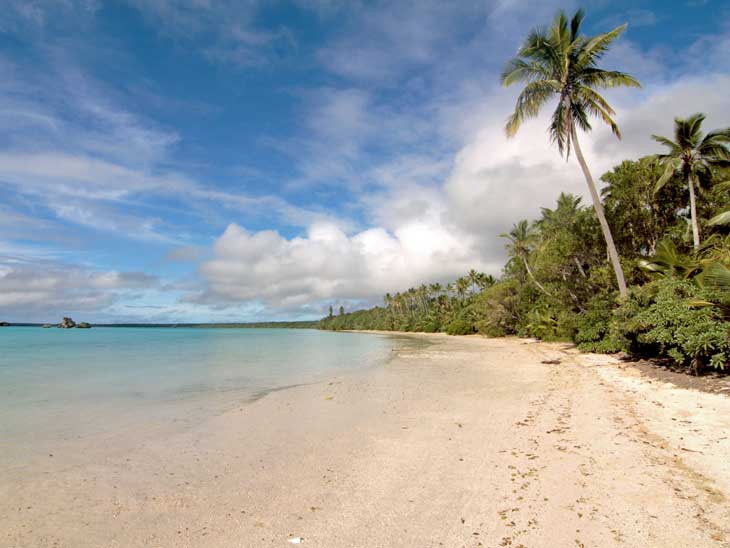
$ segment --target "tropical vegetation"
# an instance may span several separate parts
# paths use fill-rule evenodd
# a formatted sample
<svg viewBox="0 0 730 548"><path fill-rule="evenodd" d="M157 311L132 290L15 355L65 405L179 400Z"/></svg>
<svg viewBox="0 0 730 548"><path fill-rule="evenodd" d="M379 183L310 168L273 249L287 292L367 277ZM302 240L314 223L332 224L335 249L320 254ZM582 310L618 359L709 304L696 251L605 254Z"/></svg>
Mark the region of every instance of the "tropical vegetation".
<svg viewBox="0 0 730 548"><path fill-rule="evenodd" d="M536 220L518 220L504 236L508 258L499 278L474 271L448 284L433 283L386 295L382 306L326 318L319 323L322 329L368 329L437 332L498 336L513 335L574 342L582 349L601 352L625 352L637 356L660 358L696 373L707 367L722 369L730 364L730 128L701 133L704 114L675 119L675 139L653 136L661 146L654 155L622 162L600 177L604 187L599 192L582 155L577 137L579 130L589 131L591 115L597 117L620 136L612 108L595 89L639 85L632 77L620 72L602 70L595 65L626 26L590 38L579 33L584 14L580 11L570 19L560 13L548 30L534 30L501 76L504 84L525 82L506 130L512 136L525 118L534 117L550 98L559 98L548 132L562 155L574 150L588 185L593 207L587 207L578 196L561 193L553 208L544 208Z"/></svg>

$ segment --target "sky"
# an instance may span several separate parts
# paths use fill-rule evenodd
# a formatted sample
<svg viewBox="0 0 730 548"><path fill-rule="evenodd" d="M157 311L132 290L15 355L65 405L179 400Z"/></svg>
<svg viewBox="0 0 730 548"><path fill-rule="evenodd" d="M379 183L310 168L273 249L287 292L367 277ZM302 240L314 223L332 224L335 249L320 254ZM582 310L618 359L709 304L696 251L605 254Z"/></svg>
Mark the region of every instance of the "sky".
<svg viewBox="0 0 730 548"><path fill-rule="evenodd" d="M507 140L503 128L519 89L499 86L499 73L532 27L549 23L558 9L576 10L578 2L499 0L430 1L240 0L0 0L0 289L0 321L56 322L64 315L91 322L222 322L319 318L331 305L349 310L382 302L382 295L425 283L451 280L472 268L498 275L505 260L503 233L521 218L533 218L562 192L588 195L576 160L563 160L548 142L545 116L525 124L515 138ZM641 81L643 88L607 92L624 136L620 142L598 124L580 142L596 178L622 160L659 152L650 134L671 134L673 117L706 112L708 129L730 125L730 3L720 0L585 0L585 33L594 34L628 22L628 30L603 60L603 68L627 71Z"/></svg>

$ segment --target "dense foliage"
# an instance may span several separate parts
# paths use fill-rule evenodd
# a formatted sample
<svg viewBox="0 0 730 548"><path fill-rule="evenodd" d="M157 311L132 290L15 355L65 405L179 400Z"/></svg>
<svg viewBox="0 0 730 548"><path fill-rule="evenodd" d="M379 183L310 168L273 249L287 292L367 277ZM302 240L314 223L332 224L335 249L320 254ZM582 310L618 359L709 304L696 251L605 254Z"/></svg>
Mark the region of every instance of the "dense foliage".
<svg viewBox="0 0 730 548"><path fill-rule="evenodd" d="M543 209L538 220L519 222L504 236L509 258L499 279L473 271L449 284L432 283L384 297L384 306L325 318L319 323L323 329L367 329L478 334L490 336L519 335L551 340L575 341L582 349L603 352L628 352L638 356L665 358L696 371L705 366L722 368L730 364L730 269L730 231L727 225L707 223L716 213L730 209L730 186L720 182L730 178L722 168L714 168L714 185L699 191L697 211L703 244L695 253L686 186L681 177L671 178L657 193L654 186L665 170L653 156L634 161L625 161L604 175L603 202L630 288L628 297L620 299L594 209L583 205L579 197L561 193L554 207Z"/></svg>

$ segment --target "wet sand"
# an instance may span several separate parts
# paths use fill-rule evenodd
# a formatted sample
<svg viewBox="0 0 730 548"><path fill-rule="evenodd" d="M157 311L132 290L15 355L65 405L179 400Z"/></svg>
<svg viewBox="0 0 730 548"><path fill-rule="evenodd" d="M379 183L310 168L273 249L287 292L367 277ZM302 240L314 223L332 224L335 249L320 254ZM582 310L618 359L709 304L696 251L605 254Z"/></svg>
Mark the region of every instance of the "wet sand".
<svg viewBox="0 0 730 548"><path fill-rule="evenodd" d="M42 462L0 477L0 547L230 547L291 546L289 538L315 547L613 547L730 547L730 397L683 389L641 377L639 372L607 356L581 355L565 346L509 339L420 335L433 344L397 351L389 365L273 393L189 430L124 451L89 450L82 456L59 452Z"/></svg>

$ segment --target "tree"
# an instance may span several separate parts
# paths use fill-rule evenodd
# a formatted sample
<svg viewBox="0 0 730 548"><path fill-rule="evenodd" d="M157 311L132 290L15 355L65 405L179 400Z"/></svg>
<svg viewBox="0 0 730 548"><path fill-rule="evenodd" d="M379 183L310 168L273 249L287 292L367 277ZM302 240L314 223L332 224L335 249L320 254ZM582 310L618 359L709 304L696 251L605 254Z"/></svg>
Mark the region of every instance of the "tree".
<svg viewBox="0 0 730 548"><path fill-rule="evenodd" d="M686 224L679 214L685 207L686 198L680 183L674 180L665 186L661 198L655 191L656 182L664 171L654 156L641 158L637 161L626 160L600 177L607 184L601 191L606 215L614 229L613 234L617 247L623 256L650 256L654 254L661 239L682 232L682 224L686 230Z"/></svg>
<svg viewBox="0 0 730 548"><path fill-rule="evenodd" d="M600 69L596 65L611 45L627 28L624 24L609 32L592 37L582 36L580 29L584 16L583 10L578 10L569 22L564 12L559 12L548 30L538 29L532 31L516 56L508 62L501 76L502 85L507 86L520 82L526 83L517 100L514 112L507 121L506 130L508 137L514 136L525 119L536 117L544 104L556 95L559 99L549 129L551 140L557 144L559 152L569 157L572 146L587 183L605 240L621 296L626 296L627 290L624 275L610 229L605 217L599 194L583 155L578 139L577 128L587 132L591 129L589 116L595 116L611 127L614 134L620 139L620 131L612 116L616 113L595 88L641 87L637 80L625 73Z"/></svg>
<svg viewBox="0 0 730 548"><path fill-rule="evenodd" d="M328 315L331 319L333 316L333 308L331 304L329 307L329 315Z"/></svg>
<svg viewBox="0 0 730 548"><path fill-rule="evenodd" d="M339 314L340 316L344 316L345 313L344 306L340 306L339 309Z"/></svg>
<svg viewBox="0 0 730 548"><path fill-rule="evenodd" d="M534 233L527 220L522 220L513 226L512 230L508 233L499 235L507 239L511 242L507 245L508 254L512 257L519 260L523 263L527 273L534 284L546 295L550 296L550 294L537 280L534 275L527 259L531 250L531 245L534 238Z"/></svg>
<svg viewBox="0 0 730 548"><path fill-rule="evenodd" d="M479 273L478 279L477 283L480 289L480 290L484 290L492 286L497 283L497 279L493 275L484 273Z"/></svg>
<svg viewBox="0 0 730 548"><path fill-rule="evenodd" d="M665 165L665 172L656 183L656 191L660 190L673 176L679 176L689 189L690 211L694 250L698 252L700 245L699 226L697 216L696 193L699 187L710 184L713 178L712 167L730 166L730 152L725 144L730 142L730 128L715 130L703 136L701 126L705 118L705 114L697 113L685 119L675 118L675 141L656 135L651 135L655 141L669 148L669 153L657 155L661 164Z"/></svg>
<svg viewBox="0 0 730 548"><path fill-rule="evenodd" d="M477 270L472 269L468 272L467 277L471 285L471 292L472 294L476 293L476 290L479 285L481 274L476 271Z"/></svg>

